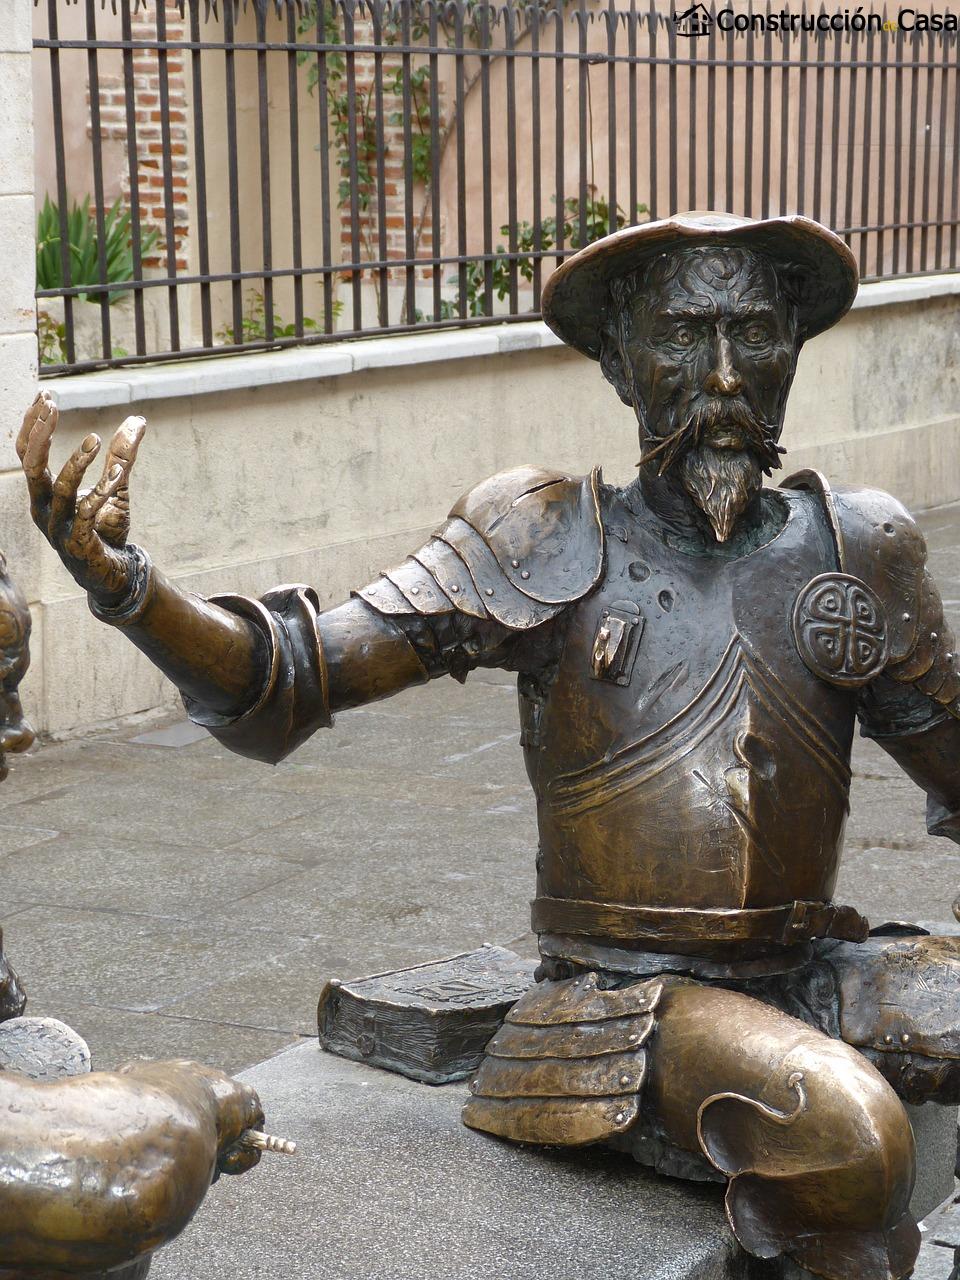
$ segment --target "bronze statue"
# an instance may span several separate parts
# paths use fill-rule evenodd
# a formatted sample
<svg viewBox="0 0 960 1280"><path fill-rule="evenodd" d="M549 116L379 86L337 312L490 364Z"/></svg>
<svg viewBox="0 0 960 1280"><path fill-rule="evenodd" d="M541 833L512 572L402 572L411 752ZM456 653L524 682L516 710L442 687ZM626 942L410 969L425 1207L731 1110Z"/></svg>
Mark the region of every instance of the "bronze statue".
<svg viewBox="0 0 960 1280"><path fill-rule="evenodd" d="M468 1125L518 1141L554 1144L612 1143L667 1172L728 1178L727 1213L740 1244L760 1258L784 1254L827 1280L900 1280L912 1270L920 1239L909 1209L915 1149L903 1099L960 1101L959 942L892 925L873 933L855 908L832 902L848 801L852 736L856 719L927 792L929 831L960 839L960 669L917 525L893 497L802 472L772 489L761 482L780 462L784 409L802 343L841 319L857 293L856 261L838 236L803 217L752 219L695 213L618 231L564 261L544 292L544 318L565 341L595 360L640 424L639 476L623 489L537 467L515 468L465 493L427 545L339 606L322 612L310 587L280 587L259 601L231 595L202 600L176 589L126 537L128 479L144 424L129 418L116 435L102 480L85 499L75 495L100 442L88 436L54 481L46 465L57 412L45 395L29 410L18 442L37 523L89 596L94 614L124 631L181 688L190 716L238 753L276 763L340 711L448 673L461 681L478 665L517 671L522 749L537 800L540 836L533 918L542 956L538 981L491 1040L463 1117Z"/></svg>
<svg viewBox="0 0 960 1280"><path fill-rule="evenodd" d="M264 1149L282 1150L289 1146L258 1132L264 1114L253 1088L194 1062L134 1062L116 1072L89 1072L89 1053L80 1053L69 1077L45 1083L7 1067L10 1060L31 1059L30 1048L42 1056L44 1043L40 1034L52 1020L21 1018L26 998L15 974L0 951L0 1101L0 1280L55 1280L116 1270L116 1280L139 1280L148 1273L151 1252L177 1235L194 1215L215 1176L252 1169ZM0 555L0 781L8 776L4 753L25 751L35 738L24 718L17 688L29 665L30 614L22 595ZM14 1039L16 1052L6 1053L6 1041Z"/></svg>

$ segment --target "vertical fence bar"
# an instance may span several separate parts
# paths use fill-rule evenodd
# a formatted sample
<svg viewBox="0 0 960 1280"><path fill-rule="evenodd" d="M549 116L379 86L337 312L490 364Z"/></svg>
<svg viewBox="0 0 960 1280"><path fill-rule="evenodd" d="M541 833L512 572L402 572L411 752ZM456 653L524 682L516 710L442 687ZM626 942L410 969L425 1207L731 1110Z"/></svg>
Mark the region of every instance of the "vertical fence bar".
<svg viewBox="0 0 960 1280"><path fill-rule="evenodd" d="M321 249L324 264L330 266L333 261L332 238L332 205L329 148L329 93L327 51L319 47L328 42L327 37L335 38L337 34L334 0L317 0L316 19L317 67L316 92L318 108L320 185L321 191ZM323 303L323 328L325 334L332 334L334 326L333 281L331 272L325 272L322 277ZM327 3L332 6L328 16Z"/></svg>
<svg viewBox="0 0 960 1280"><path fill-rule="evenodd" d="M440 265L436 260L441 253L440 164L440 126L439 61L437 52L431 52L429 58L430 164L431 168L429 193L431 218L432 291L433 313L435 321L442 319L441 272ZM439 28L437 5L441 0L428 0L429 11L428 34L429 43L432 50L438 48Z"/></svg>
<svg viewBox="0 0 960 1280"><path fill-rule="evenodd" d="M140 206L139 170L134 67L132 43L131 0L121 0L121 36L124 46L122 57L124 87L128 174L129 178L128 205L130 213L132 268L136 286L133 293L135 346L138 355L146 354L144 301L143 290L138 284L143 280L141 211ZM200 157L202 158L202 131Z"/></svg>
<svg viewBox="0 0 960 1280"><path fill-rule="evenodd" d="M854 225L853 210L855 151L858 137L857 126L857 92L859 80L857 62L857 56L859 48L859 33L852 33L850 39L849 90L848 94L847 163L845 169L844 232L849 242L851 238L848 229Z"/></svg>
<svg viewBox="0 0 960 1280"><path fill-rule="evenodd" d="M930 205L933 107L933 82L935 62L936 36L933 32L926 37L926 65L924 79L924 97L925 101L923 162L920 243L920 271L928 270L928 257Z"/></svg>
<svg viewBox="0 0 960 1280"><path fill-rule="evenodd" d="M415 178L412 127L413 129L414 103L412 81L412 55L409 51L412 39L410 3L403 3L401 10L401 38L404 51L401 57L404 166L404 205L405 255L408 260L406 270L404 319L407 324L417 324L416 289L416 269L413 263L417 250L415 226L414 195Z"/></svg>
<svg viewBox="0 0 960 1280"><path fill-rule="evenodd" d="M578 189L578 246L582 248L587 242L588 159L592 157L592 137L589 126L588 101L590 91L587 34L587 28L590 14L586 6L586 0L579 0L576 16L578 23L579 55L577 67L578 73L579 184Z"/></svg>
<svg viewBox="0 0 960 1280"><path fill-rule="evenodd" d="M772 90L772 34L768 22L765 28L763 44L762 93L763 115L761 141L761 216L765 218L769 216L770 210L771 179L771 155L773 122L771 112ZM765 16L769 16L769 3L764 10ZM782 164L784 171L786 166Z"/></svg>
<svg viewBox="0 0 960 1280"><path fill-rule="evenodd" d="M823 131L824 107L826 35L821 33L818 27L813 46L817 49L815 92L815 134L813 196L813 216L815 220L823 222L823 174L824 140ZM826 12L821 5L820 13Z"/></svg>
<svg viewBox="0 0 960 1280"><path fill-rule="evenodd" d="M867 64L864 75L863 155L862 163L861 208L858 221L860 226L873 226L875 221L871 214L871 151L873 140L873 62L875 55L874 32L868 27L864 39L864 57ZM876 233L863 232L860 237L859 269L862 276L867 275L867 259L871 241Z"/></svg>
<svg viewBox="0 0 960 1280"><path fill-rule="evenodd" d="M956 270L960 265L957 258L958 224L960 217L960 150L958 146L960 127L960 61L958 57L960 37L954 39L954 56L951 60L954 72L954 84L952 122L952 162L953 184L951 208L950 247L949 265L951 270Z"/></svg>
<svg viewBox="0 0 960 1280"><path fill-rule="evenodd" d="M303 277L299 273L303 265L302 250L300 167L299 103L297 57L295 46L297 38L297 20L293 5L288 5L286 11L286 38L290 47L287 52L287 70L289 117L291 224L292 258L295 273L293 279L294 307L294 327L296 336L304 337Z"/></svg>
<svg viewBox="0 0 960 1280"><path fill-rule="evenodd" d="M480 67L481 85L481 133L483 204L484 297L482 313L488 316L493 315L493 266L491 258L493 249L492 194L492 174L490 55L491 48L490 5L486 0L479 0L480 15L481 61Z"/></svg>
<svg viewBox="0 0 960 1280"><path fill-rule="evenodd" d="M91 138L97 243L98 278L101 285L107 284L106 231L106 220L101 137L99 76L97 48L89 47L87 53L89 98L90 102ZM102 348L104 358L109 359L112 355L110 306L111 294L105 290L101 290L99 296ZM89 42L96 42L96 0L86 0L86 37Z"/></svg>
<svg viewBox="0 0 960 1280"><path fill-rule="evenodd" d="M726 119L725 136L726 140L725 151L725 196L728 209L732 212L736 212L734 198L734 158L736 78L734 31L731 25L727 32L725 78L725 109Z"/></svg>
<svg viewBox="0 0 960 1280"><path fill-rule="evenodd" d="M895 110L894 139L893 224L894 222L892 274L899 274L901 239L901 225L903 221L903 185L902 180L903 112L904 38L902 29L898 26L894 39L896 55L896 64L894 94Z"/></svg>
<svg viewBox="0 0 960 1280"><path fill-rule="evenodd" d="M54 138L59 230L59 242L62 286L68 289L72 287L72 270L69 245L68 198L65 161L61 71L57 11L57 0L48 0L48 29L51 42L50 57L52 107ZM64 345L67 364L76 362L73 295L63 297L64 309ZM128 7L131 0L124 0L124 6L129 21Z"/></svg>
<svg viewBox="0 0 960 1280"><path fill-rule="evenodd" d="M917 34L914 30L911 34L913 46L913 60L911 68L910 123L910 139L907 211L908 224L906 237L907 245L906 251L907 257L906 267L908 275L914 273L915 225L917 218L916 195L916 181L918 162L916 132L919 113L919 85L920 41Z"/></svg>
<svg viewBox="0 0 960 1280"><path fill-rule="evenodd" d="M360 178L359 174L356 63L355 9L357 0L344 0L342 7L347 105L347 157L350 215L351 278L352 330L358 333L362 328L362 280L360 222Z"/></svg>
<svg viewBox="0 0 960 1280"><path fill-rule="evenodd" d="M687 188L687 208L692 209L698 208L697 197L697 149L696 142L700 140L695 124L698 112L697 89L697 55L698 43L696 39L690 39L689 44L688 87L688 125L686 133L687 139L688 177Z"/></svg>
<svg viewBox="0 0 960 1280"><path fill-rule="evenodd" d="M513 55L516 45L514 25L515 12L512 0L507 0L501 12L505 30L506 63L505 67L507 146L507 167L508 249L511 256L508 264L509 304L511 313L516 314L519 308L518 267L516 256L518 249L517 223L517 151L516 86L516 62Z"/></svg>
<svg viewBox="0 0 960 1280"><path fill-rule="evenodd" d="M242 343L244 334L242 283L237 274L242 270L241 261L240 217L235 56L235 27L234 0L224 0L223 7L227 143L228 179L230 211L230 250L231 272L235 275L231 285L232 301L232 326L234 343Z"/></svg>
<svg viewBox="0 0 960 1280"><path fill-rule="evenodd" d="M840 102L842 83L842 30L836 32L833 63L832 86L831 170L830 175L830 228L838 227L839 193L839 144L841 117Z"/></svg>
<svg viewBox="0 0 960 1280"><path fill-rule="evenodd" d="M628 100L629 194L629 211L628 222L633 223L637 220L639 199L638 182L638 114L637 89L637 32L638 16L636 8L636 0L630 0L630 10L627 16L628 46Z"/></svg>
<svg viewBox="0 0 960 1280"><path fill-rule="evenodd" d="M457 185L457 234L458 272L458 313L461 320L467 317L467 297L468 273L465 258L467 250L466 199L465 117L464 112L466 94L464 53L465 45L464 16L463 6L457 3L454 9L455 55L455 96L457 167L456 173Z"/></svg>
<svg viewBox="0 0 960 1280"><path fill-rule="evenodd" d="M716 155L717 137L716 122L717 100L716 67L716 37L717 7L716 0L711 0L710 13L710 23L707 48L708 64L707 76L708 94L707 119L708 127L707 166L706 180L707 186L707 209L716 209Z"/></svg>
<svg viewBox="0 0 960 1280"><path fill-rule="evenodd" d="M556 19L555 38L555 127L554 142L555 146L556 226L556 244L559 256L556 261L560 262L565 246L565 185L564 112L565 64L563 55L565 51L564 30L565 13L563 0L554 0L554 15Z"/></svg>
<svg viewBox="0 0 960 1280"><path fill-rule="evenodd" d="M668 62L668 88L669 136L670 140L669 151L669 214L678 212L678 186L677 103L677 37L675 24L668 21L667 28Z"/></svg>
<svg viewBox="0 0 960 1280"><path fill-rule="evenodd" d="M543 250L542 203L541 184L542 180L541 134L540 35L541 6L538 1L531 8L529 17L531 52L531 155L532 211L533 228L532 233L532 306L534 311L539 311L542 285L542 266L541 255Z"/></svg>
<svg viewBox="0 0 960 1280"><path fill-rule="evenodd" d="M753 191L754 106L755 42L752 23L746 34L746 50L745 54L746 74L744 122L744 215L754 216Z"/></svg>
<svg viewBox="0 0 960 1280"><path fill-rule="evenodd" d="M177 275L177 253L174 208L174 189L172 159L168 54L165 6L166 0L156 0L156 18L158 45L158 67L161 126L161 145L163 172L166 268L169 279L175 279ZM171 347L175 351L180 349L178 298L178 291L175 284L168 288L168 308Z"/></svg>
<svg viewBox="0 0 960 1280"><path fill-rule="evenodd" d="M617 66L616 59L619 18L616 6L617 0L608 0L608 5L605 15L607 26L607 50L608 54L607 99L608 128L607 132L608 166L607 196L609 213L608 230L612 232L618 228L617 137ZM633 217L628 214L627 223L632 223Z"/></svg>
<svg viewBox="0 0 960 1280"><path fill-rule="evenodd" d="M650 0L647 18L650 62L649 67L649 140L648 157L649 179L649 207L651 220L657 220L659 207L658 188L658 121L659 105L657 97L657 41L659 17L654 0Z"/></svg>
<svg viewBox="0 0 960 1280"><path fill-rule="evenodd" d="M937 189L935 257L934 265L937 270L943 270L943 222L945 210L947 102L949 87L947 79L947 64L946 48L949 37L944 35L940 38L944 48L944 57L940 67L939 155Z"/></svg>
<svg viewBox="0 0 960 1280"><path fill-rule="evenodd" d="M384 41L383 18L384 9L382 0L369 0L368 4L371 20L374 48L374 78L373 82L375 117L377 224L378 242L377 254L382 264L388 260L389 254L385 160L386 149L384 119L384 76L383 53ZM377 272L377 293L378 323L385 328L389 323L389 269L382 265Z"/></svg>
<svg viewBox="0 0 960 1280"><path fill-rule="evenodd" d="M793 40L787 30L778 34L781 48L781 61L779 113L781 118L781 124L779 148L779 162L780 174L778 214L788 213L788 181L790 125L790 78ZM800 122L800 131L802 132L802 116Z"/></svg>
<svg viewBox="0 0 960 1280"><path fill-rule="evenodd" d="M801 213L807 213L806 186L806 134L808 103L808 33L806 27L802 26L800 35L799 52L800 66L798 70L798 127L797 150L797 191L795 208ZM819 128L819 118L817 124Z"/></svg>
<svg viewBox="0 0 960 1280"><path fill-rule="evenodd" d="M879 103L877 201L876 274L880 276L885 275L884 242L887 218L886 207L886 152L888 128L888 93L889 65L888 58L889 46L886 32L881 32L878 41L878 48L882 54L879 64ZM886 20L885 12L882 17Z"/></svg>
<svg viewBox="0 0 960 1280"><path fill-rule="evenodd" d="M200 47L200 0L189 0L191 57L193 124L193 167L196 198L196 223L199 273L202 277L210 275L209 238L206 178L206 164L203 104L202 51ZM201 330L203 346L213 346L211 287L208 280L200 283ZM127 104L128 114L132 111L131 92L128 89ZM139 247L139 233L134 229L133 244ZM131 172L131 211L133 207L133 176ZM130 146L131 166L136 147ZM125 7L129 7L129 0L124 0ZM141 301L141 321L142 317L142 296L138 294Z"/></svg>

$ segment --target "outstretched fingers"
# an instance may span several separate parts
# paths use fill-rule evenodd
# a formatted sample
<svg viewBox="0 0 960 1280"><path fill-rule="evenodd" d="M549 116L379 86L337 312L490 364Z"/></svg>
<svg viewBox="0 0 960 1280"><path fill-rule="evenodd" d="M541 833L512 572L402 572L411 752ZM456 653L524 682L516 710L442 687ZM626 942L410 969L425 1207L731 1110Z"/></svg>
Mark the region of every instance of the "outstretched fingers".
<svg viewBox="0 0 960 1280"><path fill-rule="evenodd" d="M43 526L47 506L52 496L53 482L48 466L50 443L58 422L58 410L51 396L45 391L40 393L25 415L16 444L17 452L27 479L31 500L31 509L34 520Z"/></svg>
<svg viewBox="0 0 960 1280"><path fill-rule="evenodd" d="M78 503L69 536L64 545L68 553L83 559L85 551L96 537L94 526L97 514L107 501L115 495L124 480L125 473L121 464L117 463L104 472L96 487L84 496Z"/></svg>
<svg viewBox="0 0 960 1280"><path fill-rule="evenodd" d="M131 416L124 421L114 435L109 446L105 468L108 473L114 465L120 465L124 472L124 477L113 498L102 506L97 516L95 527L99 536L113 547L121 548L125 545L130 526L129 478L146 425L143 417Z"/></svg>
<svg viewBox="0 0 960 1280"><path fill-rule="evenodd" d="M86 437L64 465L53 485L48 528L50 540L57 542L65 535L75 514L79 485L86 471L100 450L101 440L96 434L91 433Z"/></svg>

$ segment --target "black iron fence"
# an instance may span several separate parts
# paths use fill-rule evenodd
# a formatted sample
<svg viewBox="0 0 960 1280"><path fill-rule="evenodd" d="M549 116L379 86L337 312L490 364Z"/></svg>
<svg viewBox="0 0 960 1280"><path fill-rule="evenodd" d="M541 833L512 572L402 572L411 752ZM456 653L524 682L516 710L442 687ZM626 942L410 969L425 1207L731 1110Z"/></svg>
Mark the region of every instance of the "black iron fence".
<svg viewBox="0 0 960 1280"><path fill-rule="evenodd" d="M38 304L42 367L52 373L414 330L477 325L536 317L544 280L560 259L615 227L686 208L719 208L757 215L798 210L827 223L848 238L866 279L957 270L960 211L958 48L956 32L927 29L924 15L823 7L784 14L778 9L679 4L676 14L633 0L510 0L497 5L471 0L153 0L148 8L130 0L37 0L35 40L38 136L50 140L38 157Z"/></svg>

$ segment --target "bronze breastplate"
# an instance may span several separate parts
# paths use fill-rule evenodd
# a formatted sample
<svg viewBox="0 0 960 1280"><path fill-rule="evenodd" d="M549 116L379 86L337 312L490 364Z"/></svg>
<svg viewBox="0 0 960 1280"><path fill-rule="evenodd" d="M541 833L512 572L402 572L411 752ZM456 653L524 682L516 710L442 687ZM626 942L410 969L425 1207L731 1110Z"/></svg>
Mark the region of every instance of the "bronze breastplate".
<svg viewBox="0 0 960 1280"><path fill-rule="evenodd" d="M790 626L796 594L814 575L835 569L834 550L814 497L784 493L788 516L782 531L766 545L735 561L691 555L665 544L650 513L632 514L615 498L607 513L607 562L600 588L574 608L558 673L541 713L537 745L528 745L528 766L538 798L540 841L538 892L542 897L641 907L725 909L766 908L796 900L827 901L832 897L848 803L854 696L814 678L797 653ZM605 644L609 667L596 661Z"/></svg>

